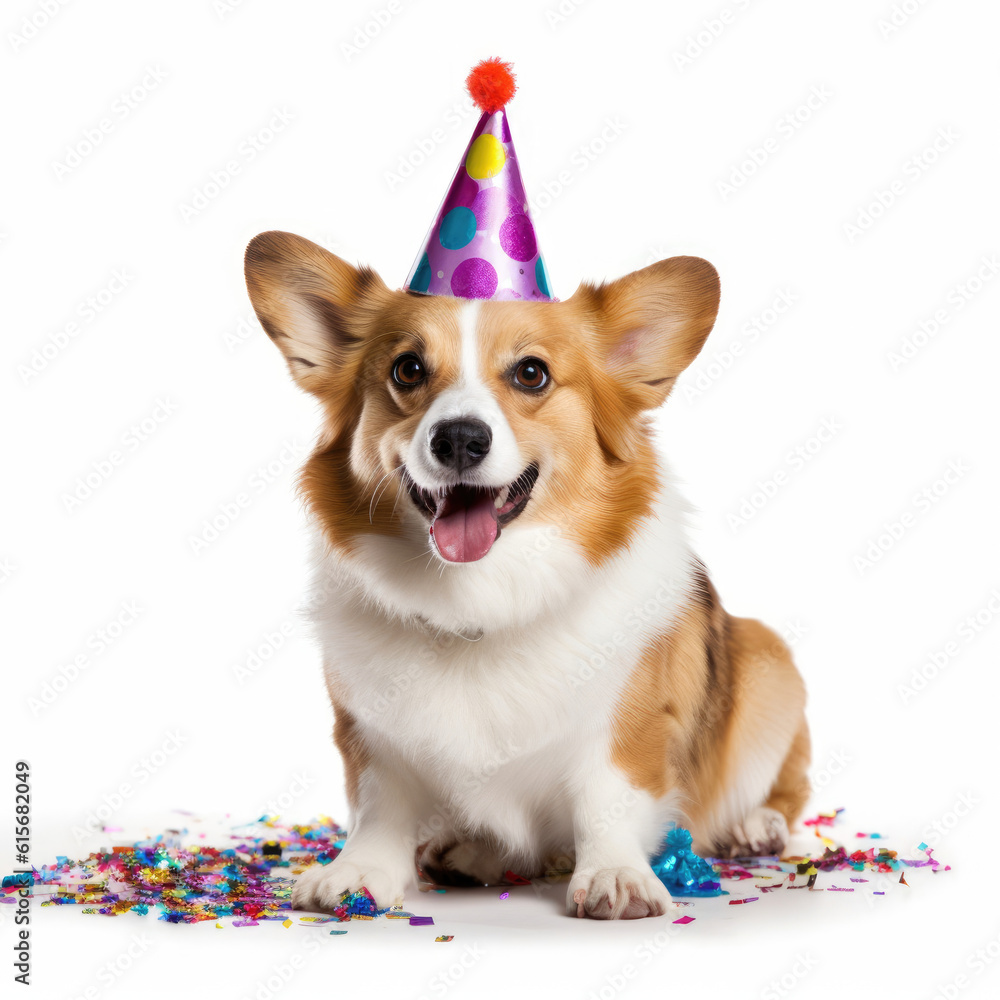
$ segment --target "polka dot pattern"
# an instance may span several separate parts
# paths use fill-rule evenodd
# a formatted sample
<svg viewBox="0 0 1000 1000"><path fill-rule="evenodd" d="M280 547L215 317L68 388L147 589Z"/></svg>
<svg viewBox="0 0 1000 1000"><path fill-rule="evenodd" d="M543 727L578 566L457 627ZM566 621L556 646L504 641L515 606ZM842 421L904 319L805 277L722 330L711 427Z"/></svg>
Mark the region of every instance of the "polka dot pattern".
<svg viewBox="0 0 1000 1000"><path fill-rule="evenodd" d="M478 192L471 203L471 207L476 217L480 228L493 231L497 231L506 218L513 212L520 211L520 206L501 186L485 187Z"/></svg>
<svg viewBox="0 0 1000 1000"><path fill-rule="evenodd" d="M478 299L553 301L548 278L539 250L504 109L480 118L459 168L405 285L414 292Z"/></svg>
<svg viewBox="0 0 1000 1000"><path fill-rule="evenodd" d="M409 283L409 288L414 291L419 292L427 292L430 284L431 276L428 254L423 253L412 277Z"/></svg>
<svg viewBox="0 0 1000 1000"><path fill-rule="evenodd" d="M469 176L476 180L490 179L500 173L506 161L506 155L503 144L494 136L489 134L483 134L473 141L466 156L465 167Z"/></svg>
<svg viewBox="0 0 1000 1000"><path fill-rule="evenodd" d="M535 266L535 277L538 288L542 296L549 298L550 296L548 276L542 257L538 256Z"/></svg>
<svg viewBox="0 0 1000 1000"><path fill-rule="evenodd" d="M501 247L508 256L516 261L523 262L535 258L537 251L534 230L530 221L526 215L519 213L511 213L500 227L499 238Z"/></svg>
<svg viewBox="0 0 1000 1000"><path fill-rule="evenodd" d="M460 249L470 243L477 231L477 221L472 209L462 206L457 206L449 211L442 220L439 230L439 241L444 249Z"/></svg>
<svg viewBox="0 0 1000 1000"><path fill-rule="evenodd" d="M498 282L497 272L489 262L481 258L468 258L458 265L454 270L451 281L451 287L453 294L459 297L480 299L491 298L496 291Z"/></svg>

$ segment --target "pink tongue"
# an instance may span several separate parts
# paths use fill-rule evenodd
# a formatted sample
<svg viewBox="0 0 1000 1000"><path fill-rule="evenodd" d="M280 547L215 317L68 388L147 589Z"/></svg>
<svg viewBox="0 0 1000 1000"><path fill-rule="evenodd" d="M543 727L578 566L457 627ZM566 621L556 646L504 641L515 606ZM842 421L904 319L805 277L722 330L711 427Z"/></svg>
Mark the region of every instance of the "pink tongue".
<svg viewBox="0 0 1000 1000"><path fill-rule="evenodd" d="M445 560L455 562L467 562L479 560L487 554L496 538L498 529L495 503L489 493L484 493L468 507L459 504L455 510L436 517L431 527L431 531L439 552Z"/></svg>

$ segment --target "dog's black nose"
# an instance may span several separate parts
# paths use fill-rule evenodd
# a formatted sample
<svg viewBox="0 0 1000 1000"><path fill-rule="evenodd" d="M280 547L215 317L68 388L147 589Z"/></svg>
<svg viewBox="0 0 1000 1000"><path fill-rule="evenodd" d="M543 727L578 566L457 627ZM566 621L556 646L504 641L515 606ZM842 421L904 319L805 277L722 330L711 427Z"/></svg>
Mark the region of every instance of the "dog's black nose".
<svg viewBox="0 0 1000 1000"><path fill-rule="evenodd" d="M431 429L430 442L431 451L441 464L460 472L479 463L489 452L492 439L491 429L485 422L475 419L458 419L439 422Z"/></svg>

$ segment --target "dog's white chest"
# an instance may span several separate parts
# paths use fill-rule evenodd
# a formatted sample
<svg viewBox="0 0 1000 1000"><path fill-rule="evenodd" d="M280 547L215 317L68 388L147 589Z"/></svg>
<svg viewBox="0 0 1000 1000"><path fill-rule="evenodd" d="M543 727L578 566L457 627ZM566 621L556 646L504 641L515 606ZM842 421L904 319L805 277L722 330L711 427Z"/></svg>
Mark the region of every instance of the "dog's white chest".
<svg viewBox="0 0 1000 1000"><path fill-rule="evenodd" d="M667 628L685 597L690 577L689 552L673 519L650 520L634 552L599 570L589 570L570 552L560 553L557 544L534 575L533 584L523 587L520 607L510 594L503 563L475 569L464 588L455 589L456 576L447 574L422 598L428 606L515 610L528 623L495 628L478 637L419 624L420 618L394 616L358 588L349 566L320 564L320 583L329 595L315 616L326 668L338 702L353 716L363 741L410 774L437 810L444 810L465 826L490 828L512 844L527 842L539 825L570 819L573 791L591 782L593 769L610 768L610 737L613 718L636 662L651 642ZM382 593L391 593L394 605L407 581L387 575ZM373 541L366 553L367 566L378 563L382 547ZM556 604L552 592L573 595Z"/></svg>

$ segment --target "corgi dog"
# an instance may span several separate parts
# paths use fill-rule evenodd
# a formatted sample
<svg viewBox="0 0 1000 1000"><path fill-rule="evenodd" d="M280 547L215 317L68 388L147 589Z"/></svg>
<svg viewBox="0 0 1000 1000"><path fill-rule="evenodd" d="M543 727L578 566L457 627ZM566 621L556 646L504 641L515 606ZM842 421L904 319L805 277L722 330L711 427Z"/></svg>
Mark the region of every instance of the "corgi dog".
<svg viewBox="0 0 1000 1000"><path fill-rule="evenodd" d="M267 231L250 242L244 263L249 294L260 324L284 356L295 383L320 401L323 425L299 487L316 526L313 622L320 644L350 805L347 843L334 862L306 869L292 891L296 909L330 911L347 891L366 887L381 908L401 903L420 869L439 884L494 884L510 871L536 879L557 864L572 870L565 903L569 914L606 920L665 914L671 897L649 864L671 822L687 826L699 854L737 856L781 852L808 795L809 742L804 684L781 637L757 621L729 616L687 540L684 505L653 439L650 417L698 353L715 321L720 287L714 267L697 257L672 257L605 284L584 284L566 301L492 301L393 291L368 267L356 268L302 237Z"/></svg>

